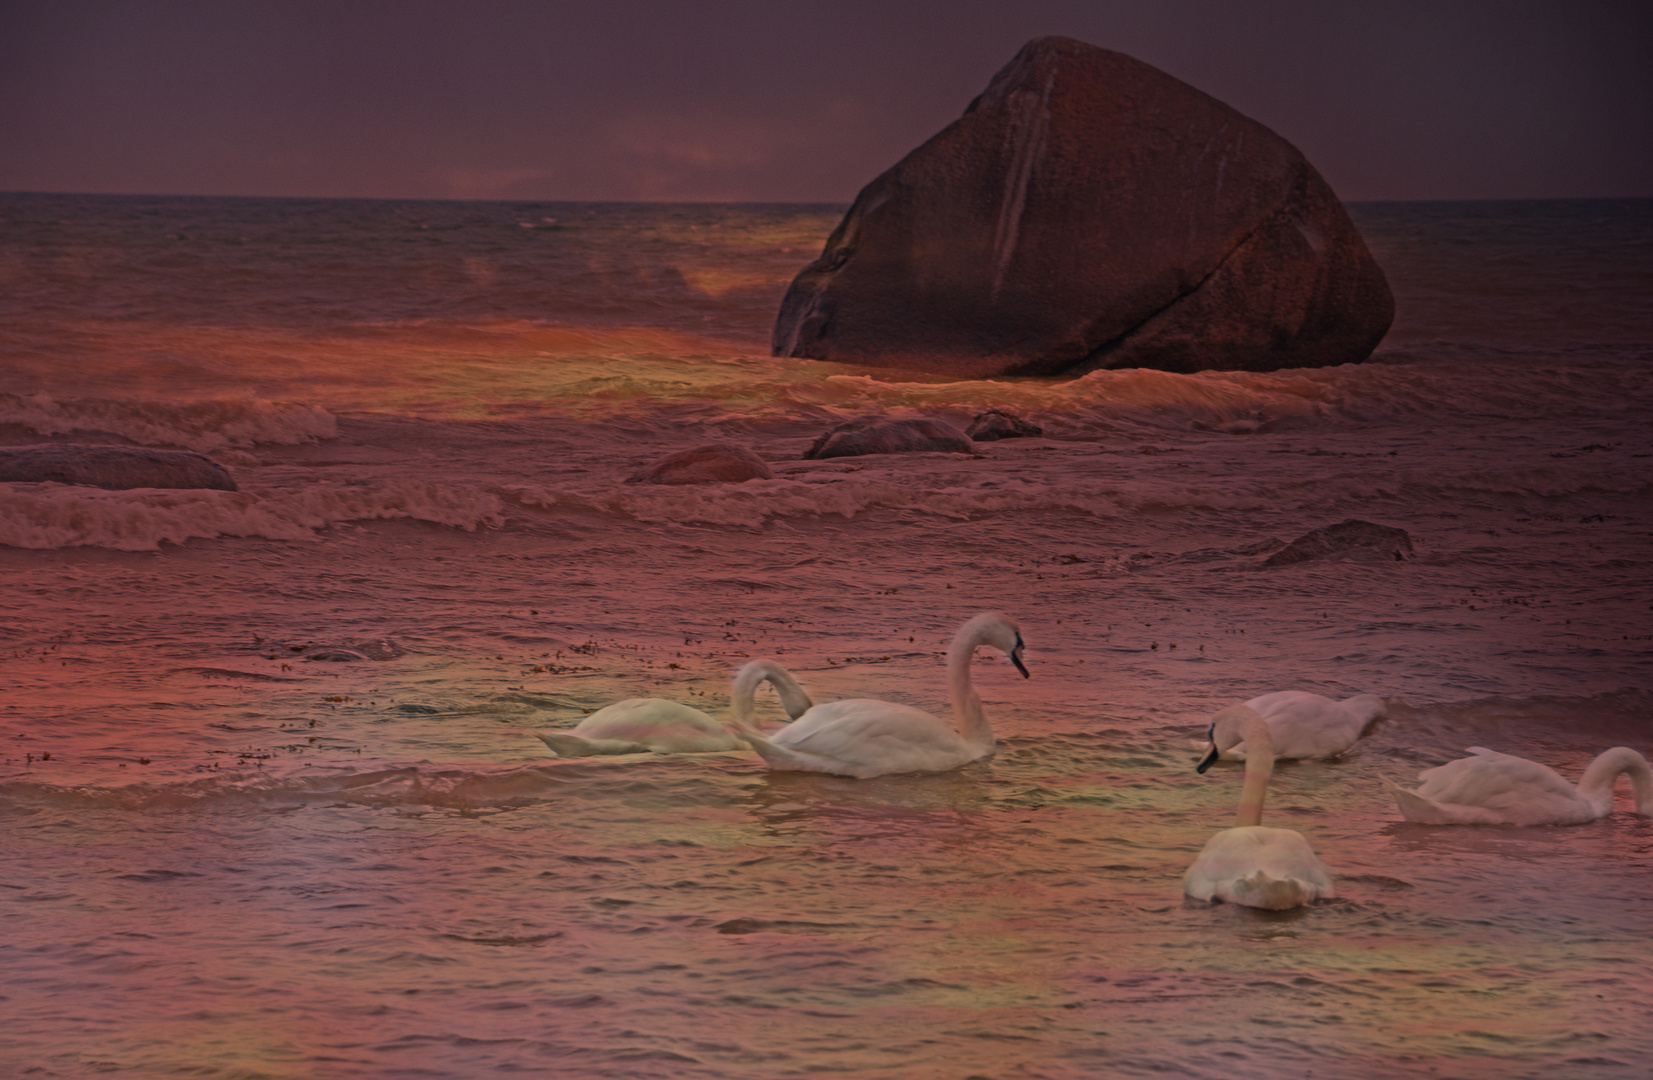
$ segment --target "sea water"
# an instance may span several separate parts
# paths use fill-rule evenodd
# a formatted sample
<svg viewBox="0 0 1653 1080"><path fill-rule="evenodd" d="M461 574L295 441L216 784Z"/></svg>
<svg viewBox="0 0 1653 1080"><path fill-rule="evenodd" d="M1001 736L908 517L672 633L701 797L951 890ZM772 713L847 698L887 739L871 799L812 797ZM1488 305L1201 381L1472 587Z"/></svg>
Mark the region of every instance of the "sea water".
<svg viewBox="0 0 1653 1080"><path fill-rule="evenodd" d="M105 442L198 450L228 466L240 491L109 490L0 483L0 1062L5 1075L238 1078L555 1077L1636 1077L1653 1051L1653 829L1622 793L1607 819L1571 828L1452 828L1405 825L1383 786L1482 745L1549 763L1571 779L1609 745L1653 753L1653 201L1366 204L1351 208L1398 297L1395 329L1366 364L1269 373L1098 372L1077 380L958 381L767 356L778 297L835 224L842 207L264 200L0 195L0 443ZM770 772L750 753L555 760L536 736L623 697L664 695L726 717L730 673L751 656L787 663L818 700L873 695L948 714L943 652L958 623L993 608L1021 622L1030 680L985 648L970 670L1001 743L996 756L952 773L867 780ZM1239 770L1192 771L1215 710L1278 689L1384 696L1389 714L1344 758L1279 766L1264 820L1303 832L1335 876L1337 900L1282 915L1184 901L1180 877L1209 835L1233 822ZM961 426L991 407L1041 425L1044 437L978 444L975 451L804 461L813 439L846 418L928 416ZM752 448L776 475L742 484L664 487L624 483L643 464L710 440ZM1353 517L1408 531L1412 558L1372 551L1272 568L1266 555L1307 530Z"/></svg>

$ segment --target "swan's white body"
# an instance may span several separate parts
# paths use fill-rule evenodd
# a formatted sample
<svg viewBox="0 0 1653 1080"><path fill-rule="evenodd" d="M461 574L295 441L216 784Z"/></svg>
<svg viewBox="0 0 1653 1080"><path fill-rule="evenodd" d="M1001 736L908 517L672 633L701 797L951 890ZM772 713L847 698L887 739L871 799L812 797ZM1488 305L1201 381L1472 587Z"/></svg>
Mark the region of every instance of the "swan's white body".
<svg viewBox="0 0 1653 1080"><path fill-rule="evenodd" d="M1334 896L1330 875L1300 832L1256 825L1230 828L1214 835L1184 876L1184 893L1200 901L1222 901L1271 910L1284 910Z"/></svg>
<svg viewBox="0 0 1653 1080"><path fill-rule="evenodd" d="M672 700L659 698L630 698L607 706L586 717L573 729L566 731L539 731L535 733L558 757L573 757L638 753L699 753L742 749L744 744L713 718L701 711Z"/></svg>
<svg viewBox="0 0 1653 1080"><path fill-rule="evenodd" d="M1653 771L1639 753L1623 746L1606 750L1592 761L1576 787L1550 768L1536 762L1474 746L1469 756L1421 772L1415 790L1386 781L1406 820L1426 824L1569 825L1597 820L1611 812L1614 786L1620 774L1630 775L1637 813L1653 817Z"/></svg>
<svg viewBox="0 0 1653 1080"><path fill-rule="evenodd" d="M1008 654L1018 669L1027 674L1020 657L1023 645L1016 623L999 613L983 613L967 621L956 634L948 655L949 689L956 727L937 717L913 707L875 699L849 699L816 705L781 730L766 736L751 726L745 710L750 707L751 694L741 695L751 664L737 673L735 722L746 739L773 769L834 774L862 778L901 773L938 772L953 769L991 754L997 743L969 678L969 664L977 645L992 644Z"/></svg>
<svg viewBox="0 0 1653 1080"><path fill-rule="evenodd" d="M748 744L706 713L673 700L658 698L629 698L594 712L569 731L539 731L535 733L559 757L573 757L641 753L705 753L744 749ZM744 690L744 705L738 696L733 704L734 712L749 716L757 683L768 681L774 685L789 716L798 717L811 708L812 701L793 677L780 666L759 662Z"/></svg>
<svg viewBox="0 0 1653 1080"><path fill-rule="evenodd" d="M1267 722L1275 759L1301 759L1331 757L1345 752L1355 744L1372 721L1386 712L1383 698L1369 694L1356 695L1341 701L1302 691L1280 691L1259 696L1243 704L1257 713ZM1242 758L1246 757L1246 743L1242 743L1223 752L1224 757Z"/></svg>
<svg viewBox="0 0 1653 1080"><path fill-rule="evenodd" d="M1184 891L1189 896L1202 901L1222 901L1271 910L1283 910L1334 897L1331 877L1304 837L1295 831L1260 826L1261 811L1274 760L1267 721L1248 706L1236 706L1218 713L1212 724L1214 745L1223 750L1245 739L1250 745L1236 827L1219 832L1211 838L1184 876ZM1201 773L1213 757L1200 765Z"/></svg>

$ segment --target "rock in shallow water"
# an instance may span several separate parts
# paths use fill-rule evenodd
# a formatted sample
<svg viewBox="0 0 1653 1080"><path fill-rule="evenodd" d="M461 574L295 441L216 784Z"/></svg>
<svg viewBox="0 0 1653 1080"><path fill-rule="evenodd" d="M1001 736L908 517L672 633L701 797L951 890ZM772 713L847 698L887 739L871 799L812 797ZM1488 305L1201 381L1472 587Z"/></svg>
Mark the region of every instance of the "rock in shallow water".
<svg viewBox="0 0 1653 1080"><path fill-rule="evenodd" d="M874 454L918 452L949 452L970 453L974 451L972 440L957 429L941 421L920 418L878 423L853 421L838 425L820 437L803 456L807 459L817 459Z"/></svg>
<svg viewBox="0 0 1653 1080"><path fill-rule="evenodd" d="M1399 561L1413 554L1413 547L1408 533L1404 530L1354 519L1316 529L1298 538L1266 559L1262 566L1269 567L1295 564L1357 549L1374 549Z"/></svg>
<svg viewBox="0 0 1653 1080"><path fill-rule="evenodd" d="M406 651L394 642L386 638L377 638L358 641L353 643L351 648L361 653L368 659L376 661L386 661L396 659L406 655Z"/></svg>
<svg viewBox="0 0 1653 1080"><path fill-rule="evenodd" d="M990 409L974 418L965 434L973 441L993 441L1006 439L1043 436L1043 429L1010 413L995 409Z"/></svg>
<svg viewBox="0 0 1653 1080"><path fill-rule="evenodd" d="M76 444L48 444L31 446L0 448L0 482L55 482L117 490L137 488L239 490L236 482L225 467L199 453L124 446Z"/></svg>
<svg viewBox="0 0 1653 1080"><path fill-rule="evenodd" d="M774 475L767 463L750 450L730 444L710 443L672 454L645 467L628 478L627 483L668 484L736 483L754 479L770 479Z"/></svg>
<svg viewBox="0 0 1653 1080"><path fill-rule="evenodd" d="M817 260L798 274L783 300L771 343L777 355L939 371L962 376L1077 373L1103 368L1148 367L1171 371L1272 369L1358 362L1368 356L1393 320L1393 301L1384 277L1335 194L1296 149L1266 127L1145 63L1071 39L1047 36L1028 43L959 119L865 187Z"/></svg>
<svg viewBox="0 0 1653 1080"><path fill-rule="evenodd" d="M303 659L307 661L322 662L364 662L369 659L366 655L352 649L331 647L317 650L306 654Z"/></svg>

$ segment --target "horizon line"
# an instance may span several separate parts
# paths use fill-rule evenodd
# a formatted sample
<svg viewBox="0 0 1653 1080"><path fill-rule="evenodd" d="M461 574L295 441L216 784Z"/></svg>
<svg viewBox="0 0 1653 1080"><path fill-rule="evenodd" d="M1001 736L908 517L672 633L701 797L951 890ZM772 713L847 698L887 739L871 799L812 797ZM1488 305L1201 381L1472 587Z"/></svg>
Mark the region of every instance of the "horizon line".
<svg viewBox="0 0 1653 1080"><path fill-rule="evenodd" d="M448 196L318 195L264 195L176 192L59 191L28 189L0 189L0 196L33 196L87 198L258 200L265 201L322 202L366 201L377 202L476 204L553 204L599 206L735 206L849 207L855 200L717 199L553 198L465 198ZM1471 203L1653 201L1653 195L1547 195L1543 196L1508 196L1339 199L1344 205Z"/></svg>

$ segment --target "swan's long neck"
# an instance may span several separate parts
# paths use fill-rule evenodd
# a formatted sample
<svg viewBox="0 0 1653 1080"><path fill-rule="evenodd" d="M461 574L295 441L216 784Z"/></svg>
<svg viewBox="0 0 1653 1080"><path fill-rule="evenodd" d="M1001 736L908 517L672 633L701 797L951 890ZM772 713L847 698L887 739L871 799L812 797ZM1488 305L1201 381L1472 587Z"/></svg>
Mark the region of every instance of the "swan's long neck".
<svg viewBox="0 0 1653 1080"><path fill-rule="evenodd" d="M1244 779L1237 814L1238 826L1260 826L1263 807L1275 759L1270 733L1266 721L1253 710L1240 706L1218 715L1219 722L1227 718L1226 725L1239 736L1230 745L1243 740L1246 751Z"/></svg>
<svg viewBox="0 0 1653 1080"><path fill-rule="evenodd" d="M991 749L996 745L996 740L970 678L970 667L975 649L985 640L973 622L961 629L950 646L948 657L949 696L960 733L966 742L978 748Z"/></svg>
<svg viewBox="0 0 1653 1080"><path fill-rule="evenodd" d="M1653 773L1647 761L1638 752L1626 747L1614 747L1598 755L1587 768L1578 785L1579 794L1591 804L1598 814L1604 816L1611 811L1614 786L1619 775L1624 774L1630 776L1637 811L1642 816L1653 816Z"/></svg>
<svg viewBox="0 0 1653 1080"><path fill-rule="evenodd" d="M811 700L789 671L777 663L766 660L754 660L743 666L736 674L731 697L732 714L738 724L749 725L754 708L756 687L766 680L774 686L789 717L794 720L812 706Z"/></svg>
<svg viewBox="0 0 1653 1080"><path fill-rule="evenodd" d="M1386 702L1379 695L1361 694L1345 699L1342 703L1359 722L1362 730L1375 719L1386 714Z"/></svg>

